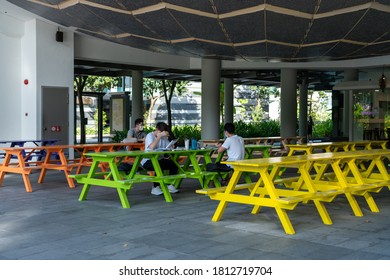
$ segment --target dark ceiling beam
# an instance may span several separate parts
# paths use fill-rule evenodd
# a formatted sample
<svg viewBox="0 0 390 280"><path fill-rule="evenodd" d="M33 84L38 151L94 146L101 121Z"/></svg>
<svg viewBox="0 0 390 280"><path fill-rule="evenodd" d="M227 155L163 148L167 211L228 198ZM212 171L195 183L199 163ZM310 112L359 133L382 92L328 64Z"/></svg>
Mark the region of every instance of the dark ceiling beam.
<svg viewBox="0 0 390 280"><path fill-rule="evenodd" d="M201 70L186 70L145 67L124 64L100 62L94 61L79 60L75 59L75 75L86 75L116 77L127 76L131 76L134 70L142 71L145 78L172 80L194 81L201 82ZM221 71L221 78L229 78L233 79L235 84L247 85L270 86L280 86L280 71L275 69L269 70L247 70L243 69L239 70L233 70L229 69ZM328 88L334 85L336 81L342 79L342 72L328 71L320 71L306 70L298 72L298 83L301 83L302 77L307 77L309 88L320 87L324 87Z"/></svg>

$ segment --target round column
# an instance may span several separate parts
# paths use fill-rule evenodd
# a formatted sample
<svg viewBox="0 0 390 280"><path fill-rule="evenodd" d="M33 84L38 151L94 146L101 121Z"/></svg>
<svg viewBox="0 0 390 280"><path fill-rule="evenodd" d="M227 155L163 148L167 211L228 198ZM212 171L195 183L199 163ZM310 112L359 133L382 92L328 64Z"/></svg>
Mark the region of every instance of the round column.
<svg viewBox="0 0 390 280"><path fill-rule="evenodd" d="M132 103L131 120L130 127L134 127L134 121L138 118L143 118L143 76L142 71L138 71L134 70L133 72L132 70Z"/></svg>
<svg viewBox="0 0 390 280"><path fill-rule="evenodd" d="M225 78L224 81L224 121L225 123L229 122L232 123L234 118L233 114L234 102L234 92L233 87L234 89L233 79L227 78Z"/></svg>
<svg viewBox="0 0 390 280"><path fill-rule="evenodd" d="M280 133L282 137L292 137L296 136L297 124L297 73L296 69L281 69L281 110L280 115L281 129Z"/></svg>
<svg viewBox="0 0 390 280"><path fill-rule="evenodd" d="M202 139L219 139L220 137L219 133L220 121L219 107L220 95L220 81L221 61L214 59L202 59L201 89L202 93L201 118L201 129L202 127L201 136Z"/></svg>

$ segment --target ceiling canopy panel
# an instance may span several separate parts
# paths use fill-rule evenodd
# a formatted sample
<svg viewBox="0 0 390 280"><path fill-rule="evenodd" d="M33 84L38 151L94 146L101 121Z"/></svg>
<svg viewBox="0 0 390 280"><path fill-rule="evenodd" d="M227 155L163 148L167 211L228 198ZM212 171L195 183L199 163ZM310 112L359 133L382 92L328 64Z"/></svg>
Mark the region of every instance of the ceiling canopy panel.
<svg viewBox="0 0 390 280"><path fill-rule="evenodd" d="M227 18L220 20L225 29L230 39L238 45L242 44L246 45L250 45L255 43L260 40L265 40L265 22L264 13L262 10L261 12L251 13L246 15L238 16L235 18ZM247 33L241 32L243 25L247 31ZM239 21L241 25L237 25L237 21Z"/></svg>
<svg viewBox="0 0 390 280"><path fill-rule="evenodd" d="M147 27L151 31L152 31L154 35L150 35L147 37L160 38L163 40L179 40L188 37L188 35L184 29L179 25L177 20L172 15L168 10L161 10L153 12L146 14L141 14L136 16L137 21L143 24L144 28ZM164 18L164 21L156 21L155 18Z"/></svg>
<svg viewBox="0 0 390 280"><path fill-rule="evenodd" d="M213 13L213 6L211 5L209 0L195 0L197 1L189 0L170 0L166 1L162 1L164 2L180 7L185 7L194 10L198 10L199 12L212 13ZM221 0L224 2L231 2L232 0L227 1ZM161 1L157 1L160 2L162 2Z"/></svg>
<svg viewBox="0 0 390 280"><path fill-rule="evenodd" d="M340 1L340 0L336 1L332 0L323 0L321 1L312 1L315 2L321 2L318 11L318 13L328 13L333 12L339 10L350 8L354 8L356 9L360 6L370 4L371 2L375 2L375 1L360 0L344 0ZM376 2L380 2L381 1L376 1Z"/></svg>
<svg viewBox="0 0 390 280"><path fill-rule="evenodd" d="M186 31L189 38L196 38L202 40L211 41L215 41L217 44L221 42L225 43L228 42L224 32L219 23L218 19L210 17L203 17L198 15L179 12L172 10L170 12L181 28ZM186 39L185 37L181 39Z"/></svg>
<svg viewBox="0 0 390 280"><path fill-rule="evenodd" d="M267 0L267 4L277 7L279 7L293 11L305 13L310 14L314 12L316 8L317 4L318 1L297 0L292 1L290 0Z"/></svg>
<svg viewBox="0 0 390 280"><path fill-rule="evenodd" d="M356 24L362 16L364 12L363 11L354 12L354 13L338 15L331 18L327 17L314 20L305 44L321 44L326 43L330 41L337 41L342 39L352 30L353 30Z"/></svg>
<svg viewBox="0 0 390 280"><path fill-rule="evenodd" d="M222 57L233 60L257 61L259 59L279 59L283 61L307 61L324 60L324 55L329 59L367 57L390 54L389 46L390 18L390 0L345 0L341 1L327 0L318 1L292 0L195 0L135 0L129 1L83 0L74 1L64 0L7 0L12 3L49 20L76 31L134 47L153 51L199 57ZM259 44L266 47L259 50Z"/></svg>
<svg viewBox="0 0 390 280"><path fill-rule="evenodd" d="M275 42L280 42L280 44L300 44L304 37L306 30L309 25L310 21L309 19L300 18L296 18L292 16L284 15L276 14L278 13L267 12L266 15L267 20L266 33L266 39Z"/></svg>
<svg viewBox="0 0 390 280"><path fill-rule="evenodd" d="M355 41L359 41L367 43L373 42L378 40L383 40L382 36L388 35L390 32L390 14L382 11L374 10L368 10L365 14L361 19L346 37L346 39ZM372 25L372 22L376 22L375 26Z"/></svg>
<svg viewBox="0 0 390 280"><path fill-rule="evenodd" d="M218 58L226 60L257 62L308 62L363 58L390 55L390 0L293 0L127 0L7 0L7 1L72 31L132 47L160 53L202 58ZM234 78L236 83L275 85L279 82L280 73L270 69L263 73L258 70L246 69L228 71L224 69L221 76ZM139 69L139 65L128 66L112 64L112 71L108 71L111 67L106 63L105 67L81 60L75 60L75 73L79 74L98 73L102 75L128 73L130 68ZM145 76L167 78L172 72L172 79L177 78L179 72L183 74L181 78L190 80L199 79L199 71L188 73L184 70L162 69L145 66ZM324 81L321 88L329 87L337 80L343 78L339 72L313 71L301 75L308 75L309 82L319 86L320 80Z"/></svg>
<svg viewBox="0 0 390 280"><path fill-rule="evenodd" d="M267 58L267 44L264 42L260 42L262 43L255 43L257 44L239 46L235 49L237 49L239 53L245 53L247 58L248 57L252 59L249 60L254 61L260 59L262 60Z"/></svg>

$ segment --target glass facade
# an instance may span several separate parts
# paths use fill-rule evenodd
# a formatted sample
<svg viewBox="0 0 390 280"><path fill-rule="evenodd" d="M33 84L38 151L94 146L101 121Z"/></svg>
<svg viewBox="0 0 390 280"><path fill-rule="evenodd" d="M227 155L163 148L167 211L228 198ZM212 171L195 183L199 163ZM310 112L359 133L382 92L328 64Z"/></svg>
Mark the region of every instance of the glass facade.
<svg viewBox="0 0 390 280"><path fill-rule="evenodd" d="M388 139L387 129L390 129L390 93L388 90L383 92L381 90L374 89L370 90L352 90L353 98L353 140L373 140Z"/></svg>

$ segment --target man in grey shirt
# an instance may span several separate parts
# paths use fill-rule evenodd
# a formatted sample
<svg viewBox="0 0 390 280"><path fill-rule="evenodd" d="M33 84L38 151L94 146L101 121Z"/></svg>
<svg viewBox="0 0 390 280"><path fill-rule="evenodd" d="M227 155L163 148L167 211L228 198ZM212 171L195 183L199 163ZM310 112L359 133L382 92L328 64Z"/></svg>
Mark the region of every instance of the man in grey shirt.
<svg viewBox="0 0 390 280"><path fill-rule="evenodd" d="M144 141L145 137L146 137L146 133L143 131L144 123L142 118L139 118L135 120L135 127L129 130L127 134L127 138L136 138L138 142L139 141Z"/></svg>

